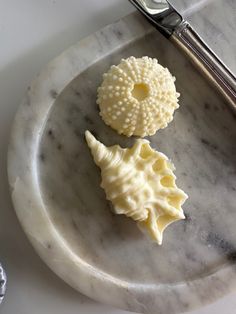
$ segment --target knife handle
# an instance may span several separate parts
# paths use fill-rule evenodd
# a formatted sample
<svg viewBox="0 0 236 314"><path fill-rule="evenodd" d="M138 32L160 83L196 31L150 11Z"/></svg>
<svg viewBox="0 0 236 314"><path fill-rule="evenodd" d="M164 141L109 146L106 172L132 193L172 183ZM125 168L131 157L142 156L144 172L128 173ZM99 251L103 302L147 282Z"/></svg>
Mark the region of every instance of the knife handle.
<svg viewBox="0 0 236 314"><path fill-rule="evenodd" d="M236 109L236 79L233 74L205 43L187 21L183 21L175 30L170 37L170 40L187 55L190 59L201 71L215 86L221 93L228 102Z"/></svg>

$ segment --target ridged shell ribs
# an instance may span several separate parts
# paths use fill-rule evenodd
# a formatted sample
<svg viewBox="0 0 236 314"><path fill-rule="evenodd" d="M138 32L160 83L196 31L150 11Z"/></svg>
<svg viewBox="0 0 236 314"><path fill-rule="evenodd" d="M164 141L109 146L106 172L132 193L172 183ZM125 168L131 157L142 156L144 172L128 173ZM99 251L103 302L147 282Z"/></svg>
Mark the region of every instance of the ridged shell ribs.
<svg viewBox="0 0 236 314"><path fill-rule="evenodd" d="M138 226L154 240L159 244L162 244L163 231L169 224L180 219L184 219L185 217L181 206L187 198L186 194L176 186L175 181L176 177L173 173L174 167L165 155L152 149L149 144L149 141L142 139L137 139L133 147L124 149L117 145L111 147L107 147L100 142L87 130L85 136L95 162L99 166L101 170L102 181L101 186L105 191L107 199L112 202L116 214L124 214L138 222Z"/></svg>
<svg viewBox="0 0 236 314"><path fill-rule="evenodd" d="M103 75L103 80L102 84L98 89L98 93L97 102L100 108L100 114L105 123L115 129L118 133L128 136L134 135L142 137L155 134L158 129L165 128L169 122L173 119L174 110L179 107L178 102L179 95L176 91L174 83L175 79L170 73L168 69L161 66L155 58L144 57L140 58L130 57L126 59L122 59L120 64L111 66L108 72Z"/></svg>

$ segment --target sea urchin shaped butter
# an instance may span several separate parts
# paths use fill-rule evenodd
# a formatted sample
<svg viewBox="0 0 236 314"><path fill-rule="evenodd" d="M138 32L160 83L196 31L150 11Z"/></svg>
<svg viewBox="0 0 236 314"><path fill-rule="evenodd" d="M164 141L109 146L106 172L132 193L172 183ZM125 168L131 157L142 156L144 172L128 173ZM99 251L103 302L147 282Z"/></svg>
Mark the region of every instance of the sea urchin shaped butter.
<svg viewBox="0 0 236 314"><path fill-rule="evenodd" d="M98 93L97 102L100 108L100 114L105 123L115 129L118 133L128 136L136 135L142 137L155 134L158 129L165 128L173 118L174 111L179 107L178 102L179 93L177 93L174 83L175 79L170 73L168 69L161 66L155 58L145 57L140 58L130 57L126 59L122 59L120 64L111 66L108 72L103 75L103 80L102 84L98 89Z"/></svg>
<svg viewBox="0 0 236 314"><path fill-rule="evenodd" d="M149 235L157 244L162 244L163 232L168 225L175 221L186 218L181 207L187 198L186 194L176 186L175 181L176 177L173 173L174 167L165 155L152 149L149 144L149 141L142 139L137 139L133 147L124 149L117 145L111 147L107 147L100 142L87 130L85 136L95 162L99 166L101 170L102 181L101 186L105 191L107 199L112 202L115 214L124 214L138 222L140 229Z"/></svg>

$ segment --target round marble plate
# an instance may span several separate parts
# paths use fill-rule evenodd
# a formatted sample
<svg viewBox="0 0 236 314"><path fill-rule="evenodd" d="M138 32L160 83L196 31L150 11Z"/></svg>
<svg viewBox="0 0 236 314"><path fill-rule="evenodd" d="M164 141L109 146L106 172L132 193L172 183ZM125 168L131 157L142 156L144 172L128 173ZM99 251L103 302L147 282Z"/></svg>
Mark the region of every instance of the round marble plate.
<svg viewBox="0 0 236 314"><path fill-rule="evenodd" d="M15 118L9 149L8 164L9 180L16 212L26 233L37 252L50 268L69 284L92 298L121 308L144 313L178 313L211 301L232 289L236 282L235 266L236 258L236 163L236 116L209 85L174 48L165 38L151 28L141 16L133 14L83 40L69 49L49 64L31 84ZM84 139L84 131L88 129L107 145L118 143L124 146L132 144L133 140L118 135L100 119L95 101L97 88L101 82L102 73L122 58L132 55L157 57L162 64L168 67L177 78L177 89L181 94L181 106L170 126L150 138L152 146L163 152L172 159L176 167L177 183L190 197L184 206L186 220L171 225L165 232L163 245L159 246L148 241L130 219L112 214L100 184L100 173L93 161Z"/></svg>

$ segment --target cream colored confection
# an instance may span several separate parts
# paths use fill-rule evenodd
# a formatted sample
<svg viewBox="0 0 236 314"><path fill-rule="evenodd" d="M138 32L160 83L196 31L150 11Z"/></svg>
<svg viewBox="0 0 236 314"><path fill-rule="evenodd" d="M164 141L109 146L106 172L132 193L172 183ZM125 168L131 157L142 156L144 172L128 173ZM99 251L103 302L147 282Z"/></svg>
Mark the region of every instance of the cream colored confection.
<svg viewBox="0 0 236 314"><path fill-rule="evenodd" d="M174 83L175 79L171 74L168 69L161 66L155 58L144 57L140 58L130 57L126 59L122 59L120 64L111 66L108 72L103 75L103 80L102 84L98 89L98 93L97 102L100 108L100 114L105 123L115 129L118 133L128 136L136 135L142 137L155 134L158 129L165 128L169 122L173 119L174 110L179 107L178 102L179 93L177 93Z"/></svg>
<svg viewBox="0 0 236 314"><path fill-rule="evenodd" d="M107 147L100 142L87 130L85 136L89 147L92 153L95 163L100 167L101 171L102 181L101 186L105 191L107 199L112 202L114 210L116 214L124 214L138 222L138 226L156 242L161 245L164 230L170 223L185 218L183 211L181 207L187 198L186 194L176 186L175 181L176 177L173 173L174 167L165 155L152 149L149 144L149 141L142 139L137 139L133 147L124 149L117 145L111 147Z"/></svg>

